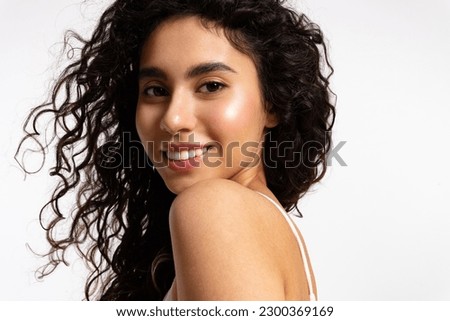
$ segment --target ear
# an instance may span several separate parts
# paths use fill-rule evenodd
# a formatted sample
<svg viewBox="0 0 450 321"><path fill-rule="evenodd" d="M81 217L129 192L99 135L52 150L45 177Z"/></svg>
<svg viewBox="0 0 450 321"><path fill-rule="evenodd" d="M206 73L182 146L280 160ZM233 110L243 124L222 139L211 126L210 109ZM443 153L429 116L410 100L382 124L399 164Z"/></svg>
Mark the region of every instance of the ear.
<svg viewBox="0 0 450 321"><path fill-rule="evenodd" d="M271 112L267 112L266 115L266 120L265 127L268 128L272 128L278 125L279 121L277 116L273 111Z"/></svg>

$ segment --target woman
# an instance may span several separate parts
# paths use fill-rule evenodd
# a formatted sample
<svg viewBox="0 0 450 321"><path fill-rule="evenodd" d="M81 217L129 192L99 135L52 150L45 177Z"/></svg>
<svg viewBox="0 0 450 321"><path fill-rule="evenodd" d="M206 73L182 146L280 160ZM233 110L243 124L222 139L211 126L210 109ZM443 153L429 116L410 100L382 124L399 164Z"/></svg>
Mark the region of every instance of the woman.
<svg viewBox="0 0 450 321"><path fill-rule="evenodd" d="M321 31L303 15L299 15L277 0L203 0L116 0L104 13L90 40L75 37L83 45L78 56L74 44L67 40L72 61L55 84L51 100L35 108L26 123L33 126L24 140L31 138L40 143L43 153L48 144L39 142L38 122L46 114L52 114L56 141L56 163L51 173L61 179L49 203L54 216L45 227L52 248L48 255L51 261L40 273L47 276L63 259L68 247L75 246L92 268L85 290L86 299L120 300L307 300L316 298L316 288L313 274L301 235L285 212L294 209L299 198L325 174L325 163L334 115L327 78L321 70L321 63L328 63ZM77 193L77 205L68 216L58 205L74 189ZM67 221L71 222L68 234L60 239L54 232Z"/></svg>

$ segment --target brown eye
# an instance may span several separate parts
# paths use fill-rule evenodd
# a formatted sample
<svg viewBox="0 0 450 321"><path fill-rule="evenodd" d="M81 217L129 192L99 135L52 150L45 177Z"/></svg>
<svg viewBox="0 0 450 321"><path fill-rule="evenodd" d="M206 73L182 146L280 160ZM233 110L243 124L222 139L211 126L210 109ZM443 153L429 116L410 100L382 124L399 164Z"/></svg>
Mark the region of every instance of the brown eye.
<svg viewBox="0 0 450 321"><path fill-rule="evenodd" d="M168 96L168 91L162 87L156 86L151 86L153 87L149 87L144 90L144 94L148 96L152 96L156 97L163 96Z"/></svg>
<svg viewBox="0 0 450 321"><path fill-rule="evenodd" d="M200 87L199 92L206 93L210 93L218 91L222 89L225 85L221 83L217 82L209 82Z"/></svg>

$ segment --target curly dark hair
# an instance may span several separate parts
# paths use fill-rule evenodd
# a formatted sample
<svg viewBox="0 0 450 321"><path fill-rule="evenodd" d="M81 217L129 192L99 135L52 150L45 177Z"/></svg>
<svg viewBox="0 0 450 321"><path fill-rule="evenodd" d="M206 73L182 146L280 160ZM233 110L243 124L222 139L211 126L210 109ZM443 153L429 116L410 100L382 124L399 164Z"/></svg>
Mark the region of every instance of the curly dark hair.
<svg viewBox="0 0 450 321"><path fill-rule="evenodd" d="M41 209L40 219L51 247L47 254L50 262L39 270L40 276L48 275L61 263L66 262L65 253L73 246L90 266L91 270L85 288L85 299L120 300L160 300L168 290L174 277L174 271L168 217L169 210L175 195L168 190L159 174L148 164L142 166L139 156L144 152L135 127L140 50L149 35L162 21L175 16L198 16L205 25L223 29L231 44L254 59L267 109L278 117L279 125L269 130L264 147L265 172L269 188L288 212L296 207L298 201L312 185L324 176L335 114L329 82L333 70L328 61L325 43L321 30L303 14L298 14L281 0L116 0L102 15L90 39L86 40L74 32L66 32L64 51L70 62L56 81L48 100L32 110L24 125L25 135L18 148L19 154L25 141L32 140L39 144L41 153L46 154L49 146L54 146L56 160L49 174L58 177L58 183L51 198ZM54 138L49 142L38 129L40 121L50 115ZM60 205L73 192L76 196L76 206L67 213ZM58 228L67 222L70 227L63 235ZM280 152L282 142L290 142L290 147Z"/></svg>

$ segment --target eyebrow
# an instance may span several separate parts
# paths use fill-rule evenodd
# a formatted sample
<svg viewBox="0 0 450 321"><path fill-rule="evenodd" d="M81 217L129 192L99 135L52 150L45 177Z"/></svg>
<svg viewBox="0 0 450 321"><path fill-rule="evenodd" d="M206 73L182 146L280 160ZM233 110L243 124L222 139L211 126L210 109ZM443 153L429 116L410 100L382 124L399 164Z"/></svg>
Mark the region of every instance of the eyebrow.
<svg viewBox="0 0 450 321"><path fill-rule="evenodd" d="M146 78L159 78L165 80L167 79L167 77L165 73L160 69L156 67L145 67L139 70L139 79Z"/></svg>
<svg viewBox="0 0 450 321"><path fill-rule="evenodd" d="M187 72L185 77L188 78L192 78L205 74L212 72L218 71L222 71L235 73L237 72L227 65L219 62L211 62L209 63L204 63L191 67Z"/></svg>
<svg viewBox="0 0 450 321"><path fill-rule="evenodd" d="M227 72L238 73L233 69L224 63L216 62L211 62L207 63L202 63L189 68L185 75L185 78L193 78L205 74L216 71L222 71ZM145 67L139 70L139 79L146 78L159 78L165 80L167 79L167 75L163 70L157 67Z"/></svg>

